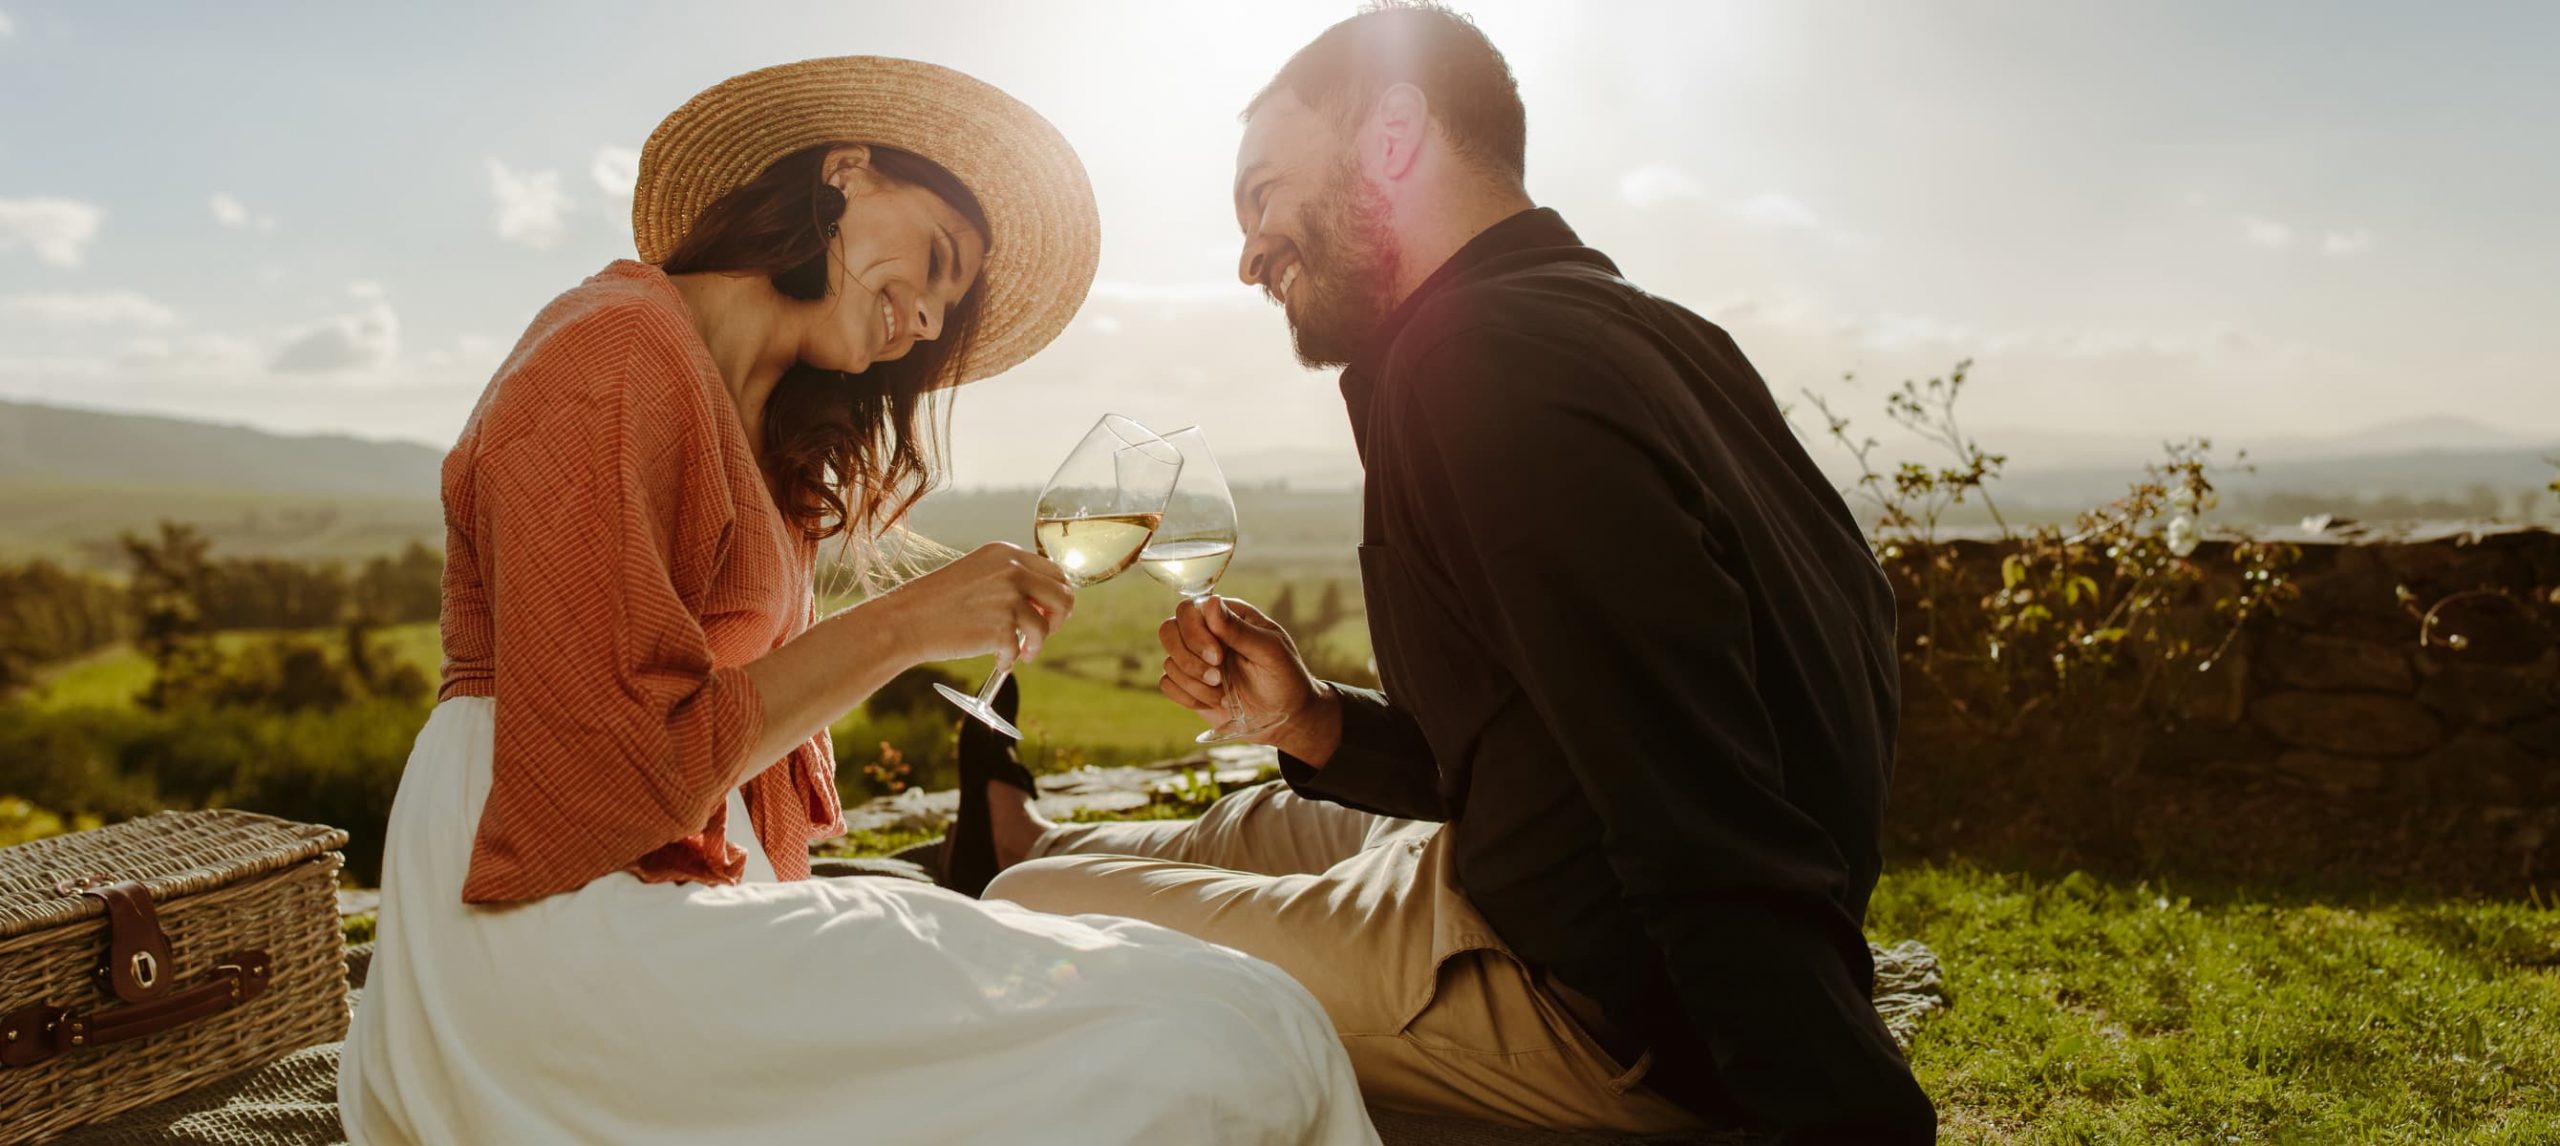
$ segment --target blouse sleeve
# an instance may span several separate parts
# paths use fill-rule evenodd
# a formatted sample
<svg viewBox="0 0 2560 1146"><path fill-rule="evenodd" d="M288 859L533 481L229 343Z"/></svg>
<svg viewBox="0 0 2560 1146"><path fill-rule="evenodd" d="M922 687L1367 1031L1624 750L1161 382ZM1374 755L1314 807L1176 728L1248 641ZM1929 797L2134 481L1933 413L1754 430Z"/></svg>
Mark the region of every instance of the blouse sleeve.
<svg viewBox="0 0 2560 1146"><path fill-rule="evenodd" d="M573 889L706 827L764 722L760 697L743 669L715 665L694 605L710 578L733 514L714 463L716 431L688 354L644 313L624 308L579 321L524 361L485 420L477 479L495 642L493 778L464 891L466 902L520 901Z"/></svg>

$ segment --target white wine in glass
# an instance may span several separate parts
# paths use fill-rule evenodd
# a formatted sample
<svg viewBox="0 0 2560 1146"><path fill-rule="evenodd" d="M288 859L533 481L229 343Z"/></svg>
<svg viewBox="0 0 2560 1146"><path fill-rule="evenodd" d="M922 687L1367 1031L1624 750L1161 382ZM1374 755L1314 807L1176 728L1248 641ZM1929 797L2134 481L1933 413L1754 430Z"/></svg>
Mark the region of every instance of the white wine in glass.
<svg viewBox="0 0 2560 1146"><path fill-rule="evenodd" d="M1153 537L1137 558L1148 575L1196 603L1208 597L1230 565L1239 539L1233 496L1201 429L1195 426L1164 435L1164 440L1179 449L1185 461ZM1275 714L1246 714L1231 682L1220 689L1225 721L1197 736L1197 743L1216 744L1249 739L1284 724L1286 718Z"/></svg>
<svg viewBox="0 0 2560 1146"><path fill-rule="evenodd" d="M1151 577L1187 598L1198 599L1207 596L1219 581L1233 557L1236 543L1230 540L1191 539L1150 544L1142 553L1143 568Z"/></svg>
<svg viewBox="0 0 2560 1146"><path fill-rule="evenodd" d="M1038 518L1035 527L1035 545L1041 554L1058 563L1076 584L1089 584L1113 577L1133 564L1156 530L1162 516L1156 512L1075 517Z"/></svg>
<svg viewBox="0 0 2560 1146"><path fill-rule="evenodd" d="M1180 450L1132 419L1106 414L1084 437L1048 481L1035 508L1034 542L1039 553L1060 565L1071 584L1080 587L1106 580L1131 567L1156 531L1184 463ZM966 712L1008 737L1020 739L1023 733L994 710L993 701L1012 665L1009 657L1003 657L975 697L938 683L935 690Z"/></svg>

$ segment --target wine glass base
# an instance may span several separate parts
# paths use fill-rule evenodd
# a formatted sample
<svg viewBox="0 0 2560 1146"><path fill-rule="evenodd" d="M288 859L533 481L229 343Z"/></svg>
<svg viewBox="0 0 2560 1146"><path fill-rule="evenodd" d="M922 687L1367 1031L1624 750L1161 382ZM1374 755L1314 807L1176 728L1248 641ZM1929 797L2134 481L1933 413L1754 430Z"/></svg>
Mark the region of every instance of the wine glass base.
<svg viewBox="0 0 2560 1146"><path fill-rule="evenodd" d="M1238 716L1201 733L1195 739L1195 743L1210 745L1240 742L1250 740L1286 723L1286 716Z"/></svg>
<svg viewBox="0 0 2560 1146"><path fill-rule="evenodd" d="M1023 740L1023 733L989 706L980 702L978 698L937 682L934 687L938 693L968 714L974 717L994 730L1014 740Z"/></svg>

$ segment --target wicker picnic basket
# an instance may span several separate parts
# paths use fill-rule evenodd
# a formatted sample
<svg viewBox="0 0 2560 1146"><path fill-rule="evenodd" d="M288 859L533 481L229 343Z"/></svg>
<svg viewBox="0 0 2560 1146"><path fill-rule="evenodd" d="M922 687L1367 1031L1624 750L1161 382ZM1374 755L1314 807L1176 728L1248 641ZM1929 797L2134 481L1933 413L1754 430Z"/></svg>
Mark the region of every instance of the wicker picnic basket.
<svg viewBox="0 0 2560 1146"><path fill-rule="evenodd" d="M35 1141L125 1110L158 1101L314 1044L343 1039L349 1021L342 938L334 902L345 832L231 810L172 812L0 849L0 1142Z"/></svg>

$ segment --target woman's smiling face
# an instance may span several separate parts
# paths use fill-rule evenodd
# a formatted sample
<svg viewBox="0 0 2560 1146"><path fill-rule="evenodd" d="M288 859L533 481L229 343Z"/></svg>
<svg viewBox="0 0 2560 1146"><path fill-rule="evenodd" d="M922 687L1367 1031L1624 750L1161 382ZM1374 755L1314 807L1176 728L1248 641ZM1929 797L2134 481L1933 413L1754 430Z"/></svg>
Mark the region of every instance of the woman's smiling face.
<svg viewBox="0 0 2560 1146"><path fill-rule="evenodd" d="M918 342L941 338L947 318L969 291L984 265L986 239L959 210L930 190L886 179L871 167L869 149L857 145L839 148L827 155L822 176L844 194L847 205L829 242L831 291L826 299L806 304L819 311L804 337L799 359L811 367L859 373L876 363L904 358Z"/></svg>

